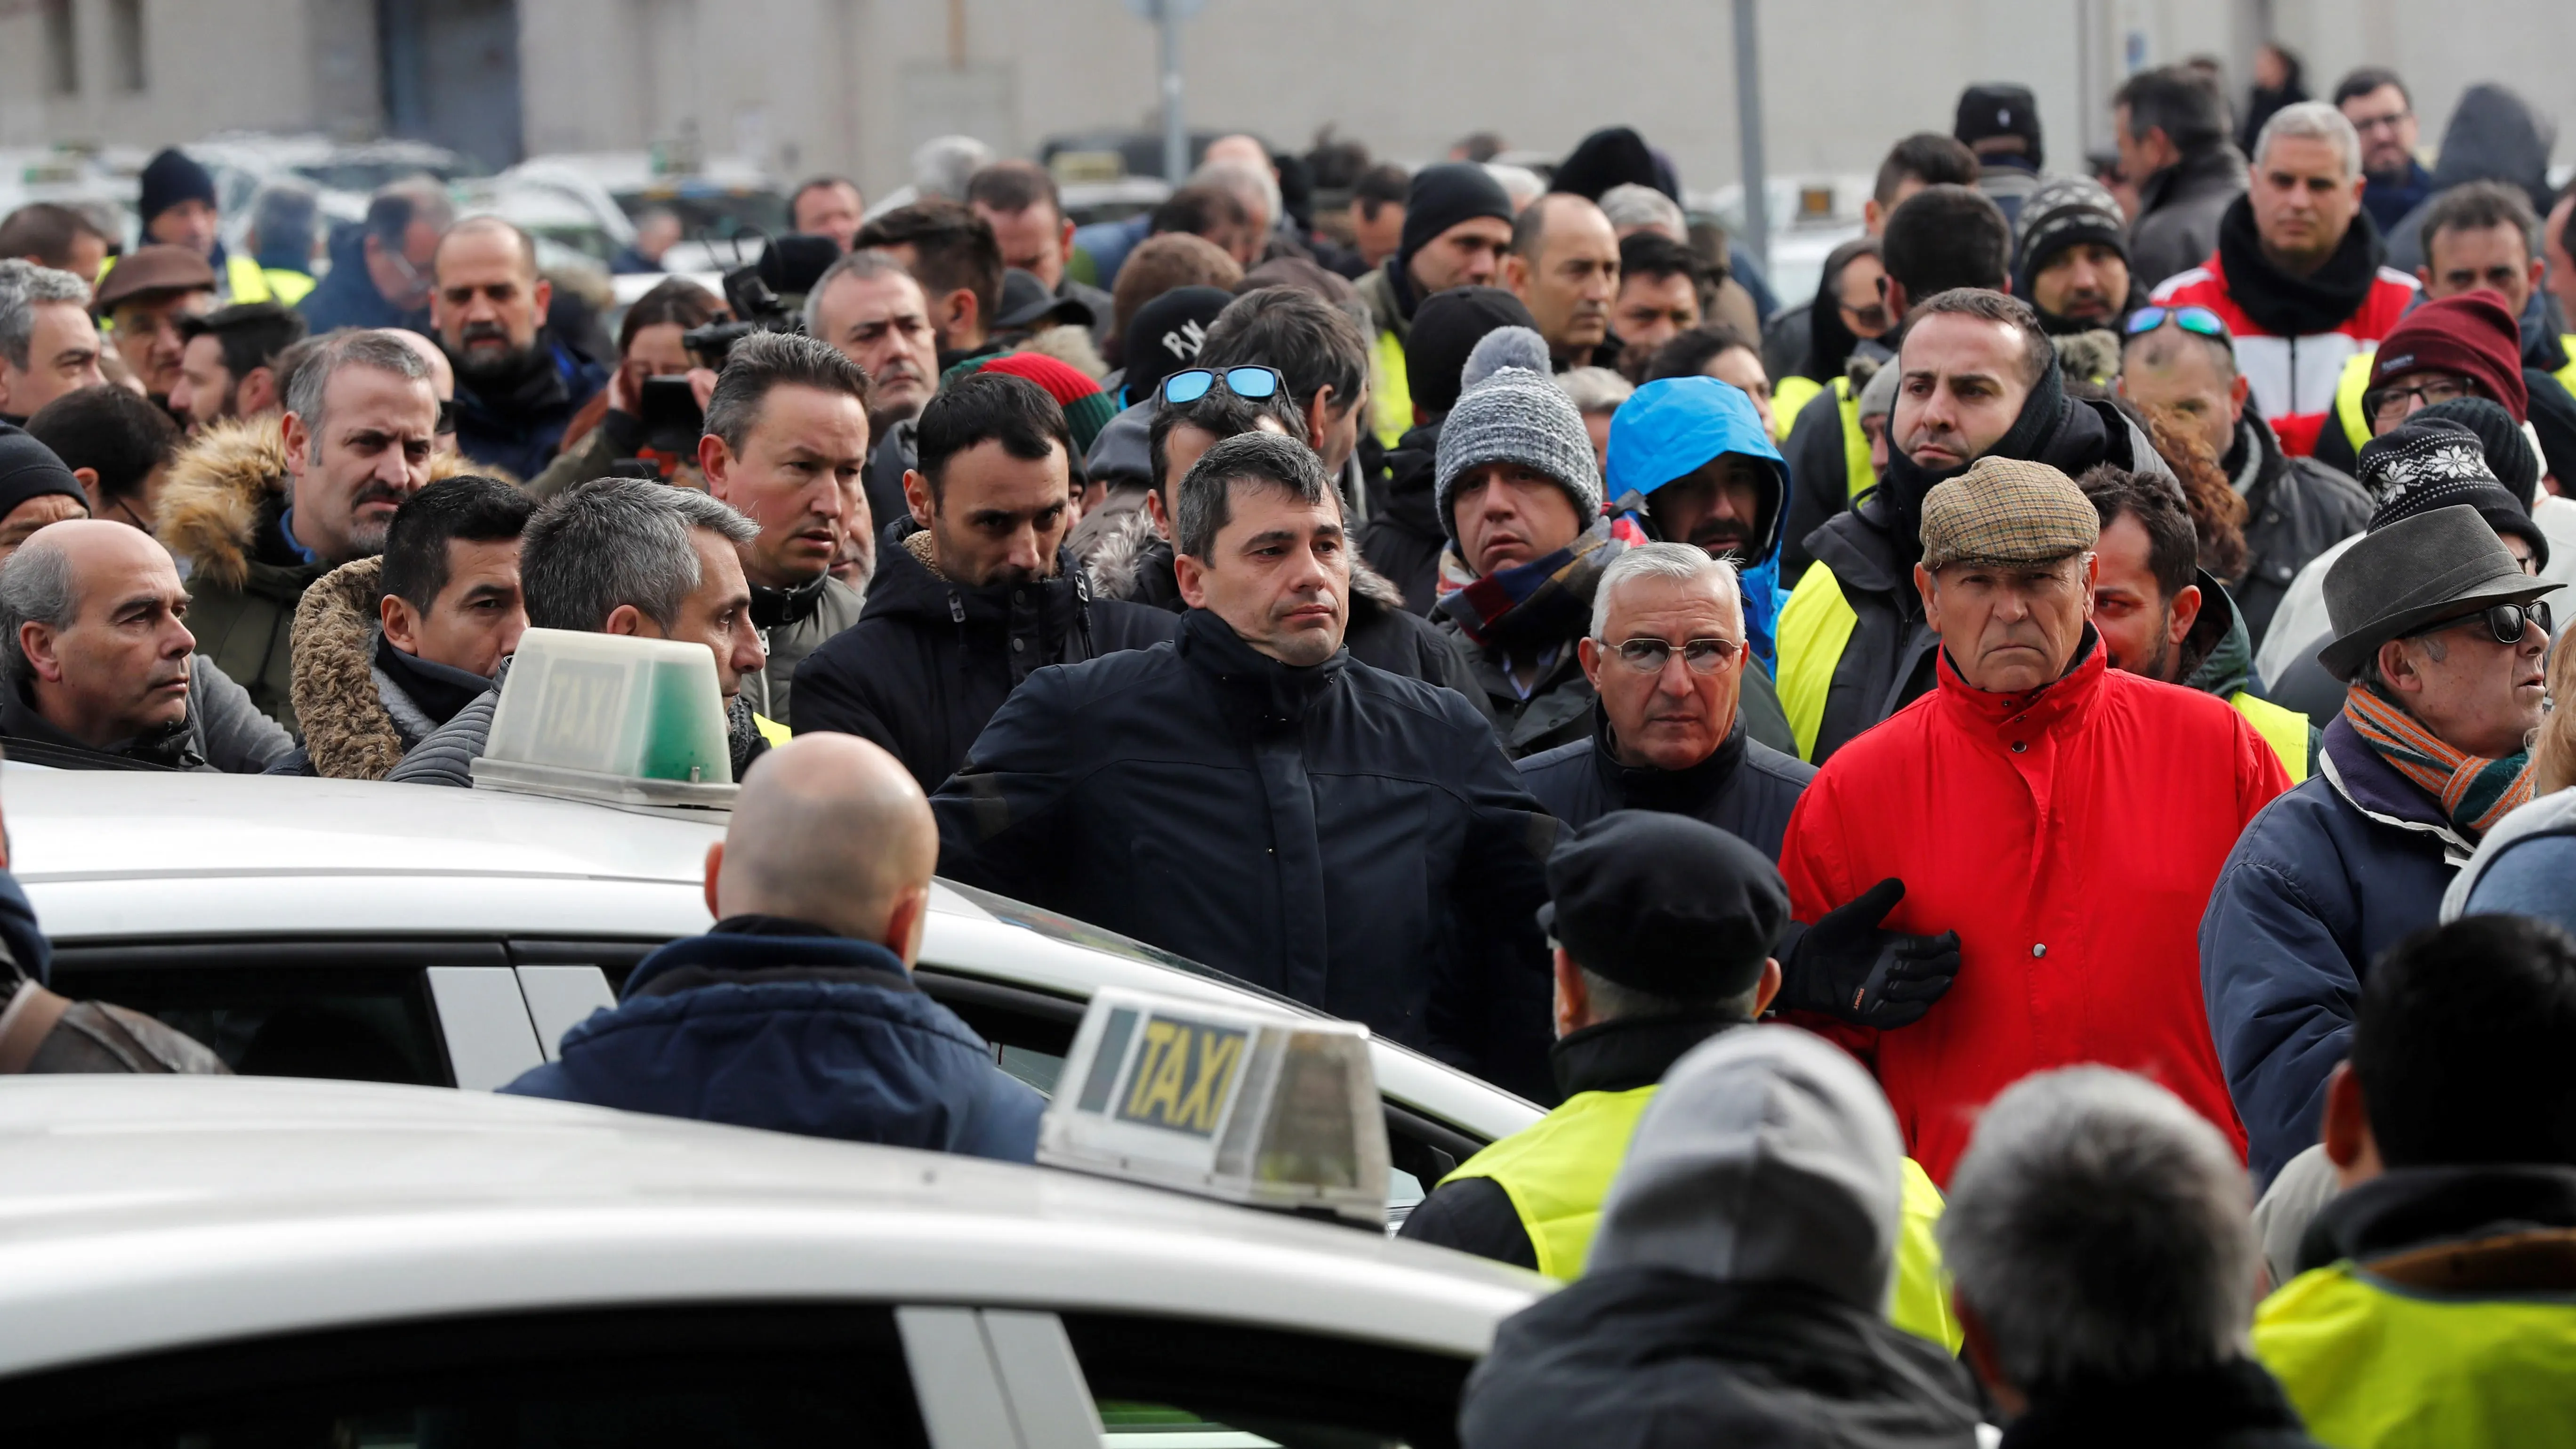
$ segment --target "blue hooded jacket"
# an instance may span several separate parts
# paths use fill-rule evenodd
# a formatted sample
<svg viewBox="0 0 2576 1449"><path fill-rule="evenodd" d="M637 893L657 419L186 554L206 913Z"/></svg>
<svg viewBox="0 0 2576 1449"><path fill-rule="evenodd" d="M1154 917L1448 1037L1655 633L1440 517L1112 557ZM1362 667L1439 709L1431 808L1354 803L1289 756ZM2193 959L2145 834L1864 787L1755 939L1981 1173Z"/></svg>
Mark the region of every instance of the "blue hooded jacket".
<svg viewBox="0 0 2576 1449"><path fill-rule="evenodd" d="M951 1012L919 991L898 957L879 945L832 936L806 923L743 915L653 952L629 977L617 1007L599 1011L564 1034L560 1059L522 1074L505 1092L748 1127L1023 1162L1033 1161L1044 1098L995 1067L989 1046Z"/></svg>
<svg viewBox="0 0 2576 1449"><path fill-rule="evenodd" d="M1607 479L1612 514L1635 513L1652 524L1647 498L1656 490L1731 452L1766 465L1771 484L1757 524L1761 532L1738 562L1748 644L1766 671L1776 669L1775 633L1778 610L1779 541L1789 482L1789 470L1749 397L1738 388L1711 376L1663 378L1640 387L1613 415L1607 458Z"/></svg>

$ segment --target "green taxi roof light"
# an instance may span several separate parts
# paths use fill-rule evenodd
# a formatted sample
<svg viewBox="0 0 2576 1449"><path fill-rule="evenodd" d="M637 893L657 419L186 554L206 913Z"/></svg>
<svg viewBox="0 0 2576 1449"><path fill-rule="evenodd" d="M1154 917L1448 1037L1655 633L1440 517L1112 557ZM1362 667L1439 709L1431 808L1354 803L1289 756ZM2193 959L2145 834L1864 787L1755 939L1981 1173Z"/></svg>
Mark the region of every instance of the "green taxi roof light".
<svg viewBox="0 0 2576 1449"><path fill-rule="evenodd" d="M1251 1206L1322 1215L1382 1230L1389 1173L1388 1147L1364 1025L1270 1015L1176 1000L1119 988L1095 994L1065 1062L1060 1089L1043 1120L1037 1159L1045 1164L1131 1180Z"/></svg>
<svg viewBox="0 0 2576 1449"><path fill-rule="evenodd" d="M711 652L699 643L531 628L521 638L502 688L485 752L472 766L476 786L638 805L729 806L734 792L729 734Z"/></svg>

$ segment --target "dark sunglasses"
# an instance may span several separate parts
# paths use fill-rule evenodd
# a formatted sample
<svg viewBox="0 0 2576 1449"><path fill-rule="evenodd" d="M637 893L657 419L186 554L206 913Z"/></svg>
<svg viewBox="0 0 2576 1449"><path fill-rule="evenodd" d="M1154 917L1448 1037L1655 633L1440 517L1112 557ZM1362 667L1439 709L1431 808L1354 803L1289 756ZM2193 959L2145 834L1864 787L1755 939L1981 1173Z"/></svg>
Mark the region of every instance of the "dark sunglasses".
<svg viewBox="0 0 2576 1449"><path fill-rule="evenodd" d="M1166 375L1159 394L1165 405L1186 405L1207 396L1221 379L1225 387L1237 397L1247 399L1266 399L1277 395L1285 388L1281 372L1265 366L1245 365L1218 370L1206 368L1188 368Z"/></svg>
<svg viewBox="0 0 2576 1449"><path fill-rule="evenodd" d="M2182 329L2227 343L2232 350L2232 336L2223 320L2211 309L2198 306L2169 307L2165 306L2149 306L2132 313L2124 325L2126 336L2134 337L2159 329L2169 317Z"/></svg>
<svg viewBox="0 0 2576 1449"><path fill-rule="evenodd" d="M2413 638L2433 634L2483 619L2496 643L2508 645L2519 644L2525 636L2526 624L2537 625L2545 639L2552 634L2552 613L2549 603L2536 601L2528 604L2499 604L2469 615L2458 616L2428 624L2401 637Z"/></svg>

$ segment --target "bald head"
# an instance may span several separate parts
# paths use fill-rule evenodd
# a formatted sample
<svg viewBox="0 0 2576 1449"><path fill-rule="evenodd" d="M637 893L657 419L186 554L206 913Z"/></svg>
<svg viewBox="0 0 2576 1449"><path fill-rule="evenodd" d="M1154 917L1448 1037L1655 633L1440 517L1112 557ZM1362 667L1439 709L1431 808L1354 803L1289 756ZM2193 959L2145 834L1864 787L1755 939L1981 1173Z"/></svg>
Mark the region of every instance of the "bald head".
<svg viewBox="0 0 2576 1449"><path fill-rule="evenodd" d="M103 749L186 719L193 638L181 621L187 600L168 553L148 535L120 523L76 518L38 529L0 568L0 642L10 678L46 721L83 744Z"/></svg>
<svg viewBox="0 0 2576 1449"><path fill-rule="evenodd" d="M749 914L781 916L822 925L842 937L886 945L910 964L915 955L939 847L936 827L924 793L906 768L886 750L853 735L815 734L798 737L764 754L739 791L725 842L709 856L710 907L719 918Z"/></svg>
<svg viewBox="0 0 2576 1449"><path fill-rule="evenodd" d="M388 328L388 332L421 358L428 368L435 396L443 403L452 401L455 393L455 377L453 368L443 349L432 339L420 333L406 329Z"/></svg>

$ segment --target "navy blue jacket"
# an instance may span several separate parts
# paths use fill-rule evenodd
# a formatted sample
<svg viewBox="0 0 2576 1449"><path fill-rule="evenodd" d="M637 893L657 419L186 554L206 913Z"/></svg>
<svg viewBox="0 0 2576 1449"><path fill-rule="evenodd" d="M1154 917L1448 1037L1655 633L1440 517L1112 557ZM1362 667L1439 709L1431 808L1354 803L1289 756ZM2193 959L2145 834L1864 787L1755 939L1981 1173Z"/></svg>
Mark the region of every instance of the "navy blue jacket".
<svg viewBox="0 0 2576 1449"><path fill-rule="evenodd" d="M1454 691L1370 668L1343 651L1319 666L1293 668L1252 649L1217 614L1185 613L1179 640L1036 671L1004 702L931 804L941 829L941 874L1134 937L1425 1050L1534 1098L1548 1097L1549 981L1534 912L1547 898L1542 866L1558 828L1524 788L1474 706Z"/></svg>
<svg viewBox="0 0 2576 1449"><path fill-rule="evenodd" d="M2371 962L2402 937L2436 923L2443 893L2468 851L2431 796L2386 765L2340 715L2324 730L2318 773L2272 802L2247 827L2218 878L2198 936L2207 1013L2234 1103L2248 1135L2250 1167L2265 1184L2290 1158L2319 1140L2324 1088L2331 1071L2347 1054L2361 980Z"/></svg>
<svg viewBox="0 0 2576 1449"><path fill-rule="evenodd" d="M1777 863L1791 814L1816 768L1748 737L1747 721L1740 710L1728 739L1700 765L1677 771L1625 766L1614 755L1612 733L1596 702L1594 736L1518 760L1517 766L1525 785L1568 830L1578 830L1607 813L1624 809L1654 810L1690 816L1740 837Z"/></svg>
<svg viewBox="0 0 2576 1449"><path fill-rule="evenodd" d="M921 993L893 952L794 921L742 915L654 952L629 976L618 1007L597 1012L564 1034L559 1060L533 1069L501 1090L511 1093L793 1133L1025 1162L1033 1161L1044 1099L997 1068L988 1045L950 1011Z"/></svg>
<svg viewBox="0 0 2576 1449"><path fill-rule="evenodd" d="M559 452L561 439L574 415L607 385L608 370L555 338L550 330L541 330L536 338L547 365L534 367L506 392L482 392L459 377L454 400L459 452L474 462L507 470L521 480L534 479Z"/></svg>
<svg viewBox="0 0 2576 1449"><path fill-rule="evenodd" d="M334 228L329 245L332 267L298 305L313 336L342 327L375 328L403 328L431 336L427 306L406 313L385 299L376 287L367 267L364 250L364 225L345 221Z"/></svg>

